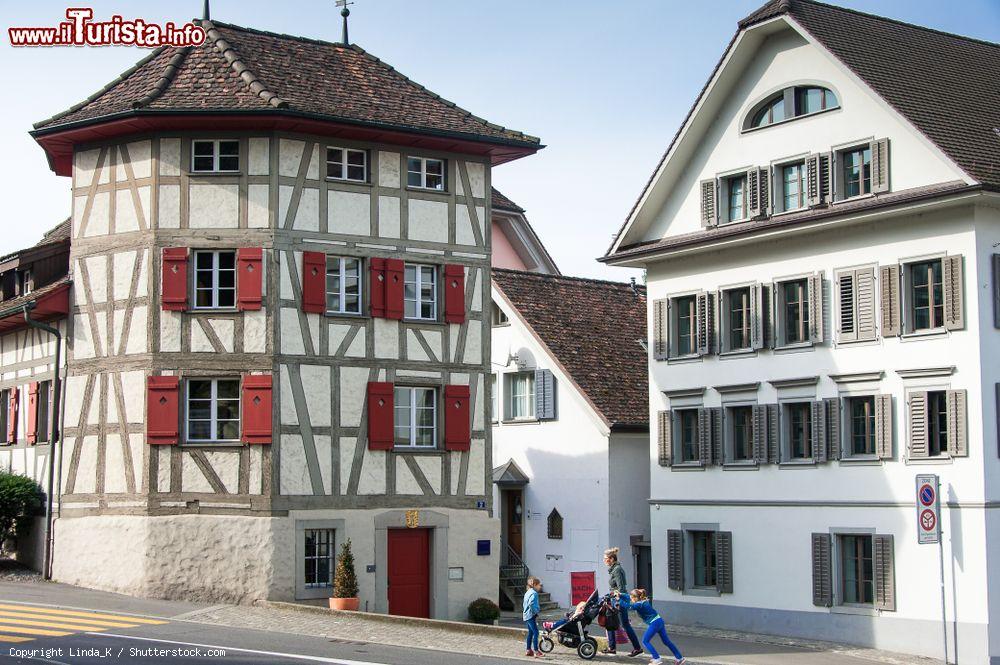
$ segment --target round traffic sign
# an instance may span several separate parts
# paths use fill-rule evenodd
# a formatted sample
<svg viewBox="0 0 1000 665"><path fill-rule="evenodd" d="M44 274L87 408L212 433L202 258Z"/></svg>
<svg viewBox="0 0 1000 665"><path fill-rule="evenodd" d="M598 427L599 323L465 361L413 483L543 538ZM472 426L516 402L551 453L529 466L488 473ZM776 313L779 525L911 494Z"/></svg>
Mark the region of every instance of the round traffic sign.
<svg viewBox="0 0 1000 665"><path fill-rule="evenodd" d="M935 492L933 487L929 484L923 484L920 488L918 494L920 502L925 506L930 506L934 503L935 497Z"/></svg>
<svg viewBox="0 0 1000 665"><path fill-rule="evenodd" d="M929 509L924 509L920 515L920 525L923 530L929 532L935 530L937 519L933 511Z"/></svg>

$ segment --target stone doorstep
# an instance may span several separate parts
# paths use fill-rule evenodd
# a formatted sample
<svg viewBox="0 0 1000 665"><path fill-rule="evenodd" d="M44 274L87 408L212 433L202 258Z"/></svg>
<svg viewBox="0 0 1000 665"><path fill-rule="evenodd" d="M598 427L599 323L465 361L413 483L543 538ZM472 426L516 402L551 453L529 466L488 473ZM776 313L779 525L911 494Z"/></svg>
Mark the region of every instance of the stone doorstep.
<svg viewBox="0 0 1000 665"><path fill-rule="evenodd" d="M667 624L668 633L715 639L794 647L816 651L834 653L888 665L930 665L937 662L933 659L844 644L771 635L755 634L724 630ZM258 601L255 605L259 607L291 610L320 615L368 620L390 624L441 629L459 633L517 639L524 639L525 632L523 628L484 625L455 621L406 617L376 613L333 610L319 606L297 603L273 601ZM592 635L598 643L598 649L607 647L606 638ZM698 663L710 665L712 661L697 659ZM593 629L602 630L595 622Z"/></svg>

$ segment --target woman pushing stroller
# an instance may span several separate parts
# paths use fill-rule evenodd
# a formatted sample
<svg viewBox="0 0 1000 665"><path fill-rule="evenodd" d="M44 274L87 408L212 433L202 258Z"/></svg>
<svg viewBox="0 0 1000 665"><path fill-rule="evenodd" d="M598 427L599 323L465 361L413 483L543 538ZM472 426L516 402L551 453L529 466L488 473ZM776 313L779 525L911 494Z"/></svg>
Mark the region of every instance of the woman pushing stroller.
<svg viewBox="0 0 1000 665"><path fill-rule="evenodd" d="M612 593L618 597L619 605L624 613L630 609L636 612L647 624L647 629L642 639L642 644L650 654L652 658L650 665L662 665L662 660L651 641L654 636L659 636L663 643L672 653L675 659L675 665L683 665L686 661L679 650L671 641L666 631L664 620L653 607L644 589L634 589L626 596L617 591Z"/></svg>

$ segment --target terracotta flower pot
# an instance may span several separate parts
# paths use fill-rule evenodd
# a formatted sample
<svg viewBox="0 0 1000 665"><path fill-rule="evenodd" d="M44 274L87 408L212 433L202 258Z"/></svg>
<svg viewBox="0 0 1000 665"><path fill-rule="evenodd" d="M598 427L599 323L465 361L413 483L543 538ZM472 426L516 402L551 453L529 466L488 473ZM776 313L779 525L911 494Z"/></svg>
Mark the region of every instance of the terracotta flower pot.
<svg viewBox="0 0 1000 665"><path fill-rule="evenodd" d="M329 605L330 609L337 610L358 611L360 602L359 597L349 598L337 598L331 597L329 600Z"/></svg>

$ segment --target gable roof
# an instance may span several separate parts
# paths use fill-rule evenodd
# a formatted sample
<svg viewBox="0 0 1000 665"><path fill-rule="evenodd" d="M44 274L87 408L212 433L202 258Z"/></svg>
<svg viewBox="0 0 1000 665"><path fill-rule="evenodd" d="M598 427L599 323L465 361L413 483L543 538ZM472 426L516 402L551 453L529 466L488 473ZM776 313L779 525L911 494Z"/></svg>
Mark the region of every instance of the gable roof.
<svg viewBox="0 0 1000 665"><path fill-rule="evenodd" d="M609 426L613 428L648 427L649 411L647 355L642 345L646 339L646 295L644 286L632 288L631 284L500 269L492 269L493 282L552 355L561 365Z"/></svg>
<svg viewBox="0 0 1000 665"><path fill-rule="evenodd" d="M739 22L738 28L631 209L604 258L611 258L627 248L615 249L656 178L743 32L761 23L784 16L791 20L829 51L969 176L987 189L1000 190L1000 86L995 84L1000 77L1000 45L931 29L810 0L771 0Z"/></svg>
<svg viewBox="0 0 1000 665"><path fill-rule="evenodd" d="M519 213L523 213L526 211L494 187L491 190L491 207L495 210L503 210Z"/></svg>
<svg viewBox="0 0 1000 665"><path fill-rule="evenodd" d="M36 133L133 114L192 112L287 113L379 127L385 127L537 149L541 146L538 138L488 122L419 85L355 44L346 45L258 30L201 19L208 36L201 46L181 48L165 47L156 50L91 97L65 111L35 125Z"/></svg>

